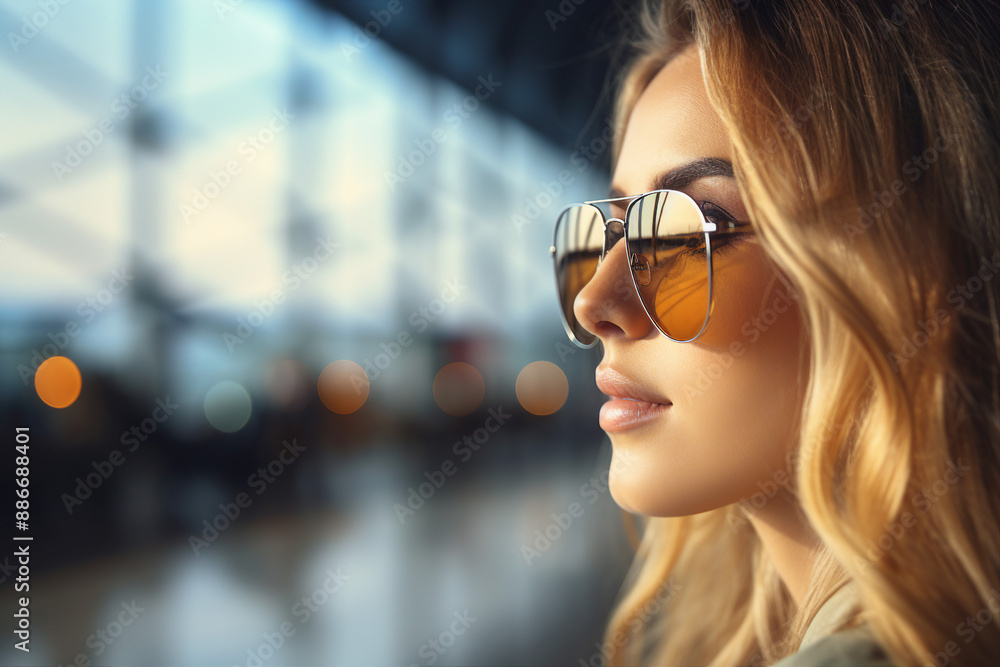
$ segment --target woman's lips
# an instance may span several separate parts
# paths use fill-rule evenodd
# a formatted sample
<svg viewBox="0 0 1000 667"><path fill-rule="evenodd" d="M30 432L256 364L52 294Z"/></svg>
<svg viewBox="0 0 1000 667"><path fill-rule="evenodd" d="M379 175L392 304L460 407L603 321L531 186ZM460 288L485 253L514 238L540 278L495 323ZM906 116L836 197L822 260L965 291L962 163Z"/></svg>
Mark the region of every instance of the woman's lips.
<svg viewBox="0 0 1000 667"><path fill-rule="evenodd" d="M670 400L636 382L626 375L609 366L598 367L596 373L597 387L611 399L601 407L599 421L602 429L606 431L620 431L647 423L664 415L672 405Z"/></svg>
<svg viewBox="0 0 1000 667"><path fill-rule="evenodd" d="M666 414L672 405L623 398L611 397L600 409L599 422L602 429L607 432L621 431L645 424Z"/></svg>

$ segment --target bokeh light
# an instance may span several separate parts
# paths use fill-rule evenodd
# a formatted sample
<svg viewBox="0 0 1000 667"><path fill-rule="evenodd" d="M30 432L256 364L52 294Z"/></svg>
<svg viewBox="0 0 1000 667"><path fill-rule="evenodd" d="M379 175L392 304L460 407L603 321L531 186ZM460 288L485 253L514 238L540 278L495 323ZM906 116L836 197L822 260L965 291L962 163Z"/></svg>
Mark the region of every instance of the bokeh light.
<svg viewBox="0 0 1000 667"><path fill-rule="evenodd" d="M204 408L206 416L211 425L220 431L230 433L240 430L249 420L252 410L251 400L248 392L243 386L236 382L227 380L217 383L207 392L204 403Z"/></svg>
<svg viewBox="0 0 1000 667"><path fill-rule="evenodd" d="M441 409L448 414L454 416L463 416L469 414L479 407L485 396L485 385L482 375L477 368L466 362L453 362L446 365L437 373L433 382L432 389L435 400Z"/></svg>
<svg viewBox="0 0 1000 667"><path fill-rule="evenodd" d="M269 366L266 377L266 389L271 402L278 407L287 410L298 410L305 406L308 396L308 370L302 362L292 359L278 359Z"/></svg>
<svg viewBox="0 0 1000 667"><path fill-rule="evenodd" d="M317 385L320 398L324 405L330 410L338 414L350 414L361 408L366 401L370 390L369 380L363 368L354 361L341 359L332 362L324 368L320 375Z"/></svg>
<svg viewBox="0 0 1000 667"><path fill-rule="evenodd" d="M82 386L82 376L76 364L68 358L61 356L54 356L44 361L38 368L35 375L35 385L36 391L41 400L51 407L64 408L73 404L79 396Z"/></svg>
<svg viewBox="0 0 1000 667"><path fill-rule="evenodd" d="M524 409L533 414L541 416L552 414L560 409L566 401L568 396L568 381L564 372L556 365L547 361L536 361L525 366L518 375L515 386L515 390L518 400Z"/></svg>

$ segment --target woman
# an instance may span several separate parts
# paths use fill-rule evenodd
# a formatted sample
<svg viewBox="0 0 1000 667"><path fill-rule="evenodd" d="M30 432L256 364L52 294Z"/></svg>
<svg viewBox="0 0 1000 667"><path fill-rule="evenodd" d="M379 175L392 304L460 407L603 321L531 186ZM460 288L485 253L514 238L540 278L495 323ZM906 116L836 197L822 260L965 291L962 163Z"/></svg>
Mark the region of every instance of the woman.
<svg viewBox="0 0 1000 667"><path fill-rule="evenodd" d="M1000 77L997 8L989 3L686 0L646 9L618 98L611 195L605 201L568 207L558 218L553 252L566 330L579 345L603 344L597 386L610 397L599 417L614 446L609 489L621 508L644 518L637 554L593 665L995 665L1000 651L1000 325L996 276L1000 253Z"/></svg>

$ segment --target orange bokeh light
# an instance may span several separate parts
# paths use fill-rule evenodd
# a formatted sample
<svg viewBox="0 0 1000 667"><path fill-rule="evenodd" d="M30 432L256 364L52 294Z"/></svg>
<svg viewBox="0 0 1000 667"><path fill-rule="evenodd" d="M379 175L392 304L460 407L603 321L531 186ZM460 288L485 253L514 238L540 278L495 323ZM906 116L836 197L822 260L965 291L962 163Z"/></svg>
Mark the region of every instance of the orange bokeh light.
<svg viewBox="0 0 1000 667"><path fill-rule="evenodd" d="M436 375L431 388L436 402L443 411L452 416L464 416L469 414L479 407L485 396L485 384L482 375L477 368L466 362L453 362L444 366Z"/></svg>
<svg viewBox="0 0 1000 667"><path fill-rule="evenodd" d="M515 390L518 400L524 409L533 414L541 416L552 414L561 408L567 400L568 394L568 381L564 372L556 365L547 361L537 361L526 365L518 375L515 386Z"/></svg>
<svg viewBox="0 0 1000 667"><path fill-rule="evenodd" d="M324 368L319 377L317 384L319 396L324 405L333 412L340 414L350 414L361 408L366 401L370 390L370 382L363 368L358 364L350 360L341 360L332 362Z"/></svg>
<svg viewBox="0 0 1000 667"><path fill-rule="evenodd" d="M73 361L63 356L54 356L44 361L36 371L35 380L36 391L41 400L51 407L64 408L73 404L79 396L82 386L82 377L80 371Z"/></svg>

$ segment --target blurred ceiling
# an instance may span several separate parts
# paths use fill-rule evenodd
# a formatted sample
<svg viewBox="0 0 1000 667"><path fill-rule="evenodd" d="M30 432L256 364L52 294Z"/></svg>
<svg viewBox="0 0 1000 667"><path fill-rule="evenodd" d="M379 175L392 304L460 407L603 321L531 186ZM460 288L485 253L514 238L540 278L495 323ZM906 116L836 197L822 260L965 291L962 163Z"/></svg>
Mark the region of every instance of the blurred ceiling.
<svg viewBox="0 0 1000 667"><path fill-rule="evenodd" d="M418 64L471 91L478 85L478 77L491 74L504 85L503 92L490 98L488 103L520 120L570 152L601 133L610 110L613 81L611 76L624 56L622 34L636 0L554 0L537 1L449 0L400 0L402 9L378 29L378 37ZM361 26L381 17L385 22L391 0L360 1L312 0L317 6L337 12Z"/></svg>

